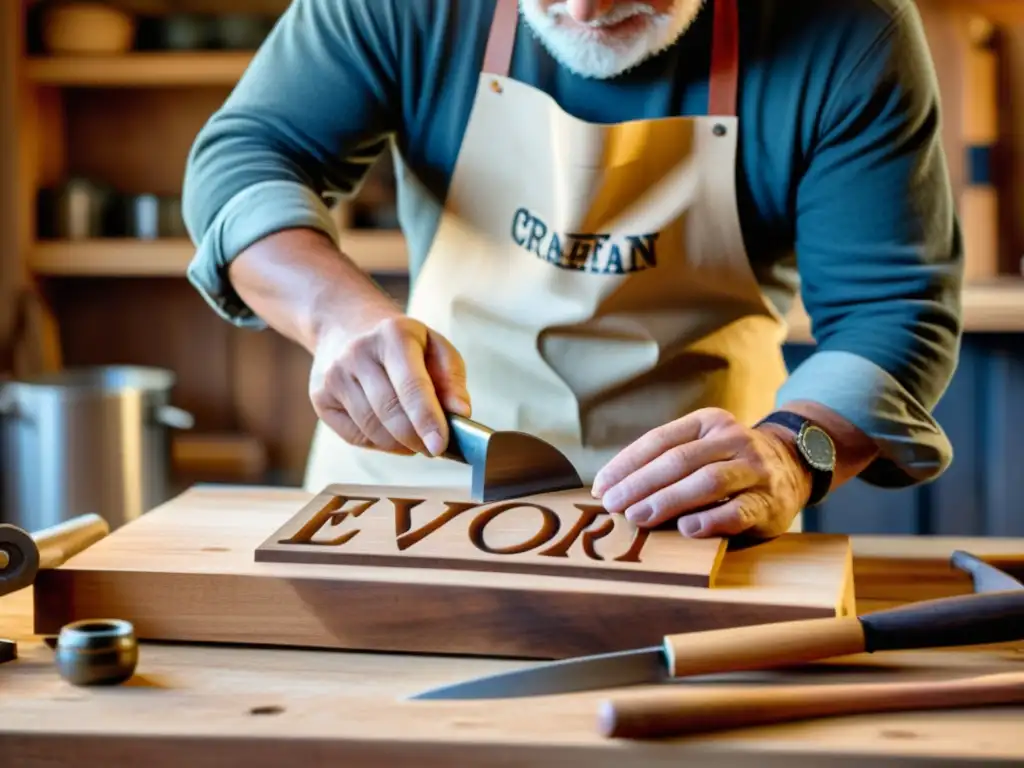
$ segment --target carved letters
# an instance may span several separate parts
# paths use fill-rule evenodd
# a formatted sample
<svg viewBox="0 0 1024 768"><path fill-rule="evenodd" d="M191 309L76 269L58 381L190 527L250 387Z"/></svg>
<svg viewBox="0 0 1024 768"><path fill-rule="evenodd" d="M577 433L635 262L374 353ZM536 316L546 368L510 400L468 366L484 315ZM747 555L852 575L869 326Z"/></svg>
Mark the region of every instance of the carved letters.
<svg viewBox="0 0 1024 768"><path fill-rule="evenodd" d="M412 529L411 514L414 508L425 503L425 499L385 498L341 495L333 497L293 534L279 542L286 545L303 544L336 547L346 544L360 532L357 527L328 539L313 538L326 526L337 526L348 518L358 518L369 509L385 502L392 506L395 526L395 545L399 551L404 551L417 544L461 514L473 511L474 515L468 530L468 541L481 553L500 555L522 554L536 550L538 555L546 557L568 557L573 544L580 540L584 555L591 560L606 560L595 548L595 541L609 535L616 523L600 505L579 503L572 505L578 512L572 527L563 533L562 518L549 507L540 504L517 501L488 505L469 502L446 502L444 511L416 529ZM542 522L537 532L521 543L495 547L488 544L484 537L485 528L505 513L522 509L534 509L542 515ZM640 562L640 554L650 532L638 528L633 534L629 549L611 560L624 562ZM600 517L601 521L596 529L590 528Z"/></svg>
<svg viewBox="0 0 1024 768"><path fill-rule="evenodd" d="M386 488L330 486L256 550L257 561L323 563L372 566L423 567L646 581L709 587L725 546L720 540L689 541L673 530L657 531L636 528L623 517L610 515L583 491L571 491L487 504L453 499L453 493L429 489Z"/></svg>

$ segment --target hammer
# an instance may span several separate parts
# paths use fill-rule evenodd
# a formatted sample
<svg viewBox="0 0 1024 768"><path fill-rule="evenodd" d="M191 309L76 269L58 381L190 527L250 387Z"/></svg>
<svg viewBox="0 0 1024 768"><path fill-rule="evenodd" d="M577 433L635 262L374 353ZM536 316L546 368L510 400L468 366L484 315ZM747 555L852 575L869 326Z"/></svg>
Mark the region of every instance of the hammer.
<svg viewBox="0 0 1024 768"><path fill-rule="evenodd" d="M110 531L108 522L96 514L86 514L66 521L32 534L15 525L0 523L0 598L32 585L40 569L52 569L60 566L72 557L106 536ZM0 663L13 660L16 656L16 644L10 640L0 639Z"/></svg>
<svg viewBox="0 0 1024 768"><path fill-rule="evenodd" d="M108 522L94 513L79 516L32 534L13 524L0 524L0 597L32 585L39 570L57 568L72 557L106 536L110 530Z"/></svg>

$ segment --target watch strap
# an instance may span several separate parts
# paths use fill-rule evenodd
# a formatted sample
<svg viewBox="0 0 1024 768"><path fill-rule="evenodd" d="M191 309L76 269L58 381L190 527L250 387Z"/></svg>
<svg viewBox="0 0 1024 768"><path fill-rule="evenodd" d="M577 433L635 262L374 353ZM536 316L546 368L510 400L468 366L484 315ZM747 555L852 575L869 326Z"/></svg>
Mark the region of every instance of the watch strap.
<svg viewBox="0 0 1024 768"><path fill-rule="evenodd" d="M806 427L815 426L814 422L799 414L787 411L776 411L761 420L758 424L773 424L784 427L798 436L797 445L797 450L811 475L812 484L807 506L814 506L821 502L828 494L831 488L834 472L816 467L811 464L804 452L804 448L799 439Z"/></svg>

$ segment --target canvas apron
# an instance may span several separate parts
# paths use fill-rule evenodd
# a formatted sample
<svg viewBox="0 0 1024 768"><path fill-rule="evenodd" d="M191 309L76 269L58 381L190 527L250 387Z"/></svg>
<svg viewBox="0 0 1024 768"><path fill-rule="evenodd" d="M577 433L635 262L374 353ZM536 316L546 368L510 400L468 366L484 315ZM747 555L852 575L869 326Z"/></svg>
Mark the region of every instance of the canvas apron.
<svg viewBox="0 0 1024 768"><path fill-rule="evenodd" d="M437 234L410 296L408 312L452 341L465 360L474 419L494 428L526 431L554 444L569 456L587 483L610 458L649 430L706 406L725 408L748 425L770 412L787 372L780 348L787 333L782 319L758 287L744 248L736 197L738 44L737 0L716 0L709 116L644 120L609 125L584 122L563 111L547 93L508 78L518 16L517 0L499 0L470 118ZM322 423L317 425L305 486L315 492L332 482L469 487L469 467L443 459L397 456L351 447Z"/></svg>

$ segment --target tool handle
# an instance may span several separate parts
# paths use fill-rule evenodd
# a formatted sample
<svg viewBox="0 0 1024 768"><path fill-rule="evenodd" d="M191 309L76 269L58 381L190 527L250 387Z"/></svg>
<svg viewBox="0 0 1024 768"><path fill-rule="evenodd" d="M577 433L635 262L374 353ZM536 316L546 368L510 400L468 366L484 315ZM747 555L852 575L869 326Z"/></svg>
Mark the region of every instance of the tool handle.
<svg viewBox="0 0 1024 768"><path fill-rule="evenodd" d="M664 640L667 668L670 675L679 677L790 666L833 657L862 653L865 649L865 639L861 621L857 617L831 618L826 618L772 623L667 636Z"/></svg>
<svg viewBox="0 0 1024 768"><path fill-rule="evenodd" d="M831 618L791 621L667 636L664 641L668 672L676 677L781 667L866 652L972 646L1011 642L1024 639L1024 590L1010 590L923 601L858 617Z"/></svg>
<svg viewBox="0 0 1024 768"><path fill-rule="evenodd" d="M32 535L39 550L40 569L52 569L60 566L70 559L110 533L109 522L95 514L86 514L68 520L38 532Z"/></svg>
<svg viewBox="0 0 1024 768"><path fill-rule="evenodd" d="M598 712L598 731L606 737L634 739L668 737L834 716L888 712L983 706L1024 702L1024 672L1012 672L963 679L922 682L833 684L751 687L730 686L713 690L684 690L624 696L601 702Z"/></svg>
<svg viewBox="0 0 1024 768"><path fill-rule="evenodd" d="M1016 641L1024 638L1024 590L1015 589L1006 591L966 595L918 602L896 608L864 615L860 618L865 636L865 648L868 652L982 645Z"/></svg>
<svg viewBox="0 0 1024 768"><path fill-rule="evenodd" d="M483 460L488 440L493 433L491 429L468 418L454 414L446 413L446 419L449 430L449 438L448 445L443 455L444 457L461 463L472 464Z"/></svg>

